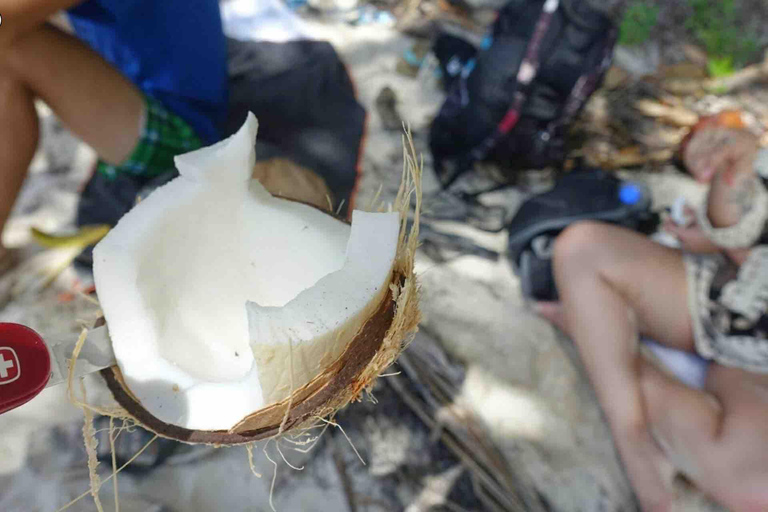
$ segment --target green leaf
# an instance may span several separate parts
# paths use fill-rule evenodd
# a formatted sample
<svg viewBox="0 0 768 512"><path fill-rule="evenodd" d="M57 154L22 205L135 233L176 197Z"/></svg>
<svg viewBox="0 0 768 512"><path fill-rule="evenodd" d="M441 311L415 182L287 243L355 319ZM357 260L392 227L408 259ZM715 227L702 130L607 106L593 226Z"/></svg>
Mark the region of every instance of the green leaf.
<svg viewBox="0 0 768 512"><path fill-rule="evenodd" d="M717 78L731 75L734 72L733 57L729 56L723 57L710 57L708 60L707 65L710 76Z"/></svg>

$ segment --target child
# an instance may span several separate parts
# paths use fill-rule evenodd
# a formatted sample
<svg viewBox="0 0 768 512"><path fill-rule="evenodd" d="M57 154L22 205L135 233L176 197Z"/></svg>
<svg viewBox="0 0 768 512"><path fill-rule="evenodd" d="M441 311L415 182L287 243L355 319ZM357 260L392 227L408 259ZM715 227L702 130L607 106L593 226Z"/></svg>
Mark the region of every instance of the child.
<svg viewBox="0 0 768 512"><path fill-rule="evenodd" d="M99 157L97 177L105 181L125 180L126 176L140 184L173 168L173 156L217 141L220 137L217 126L226 109L226 47L217 0L23 0L0 0L0 219L0 232L6 223L38 144L39 128L33 100L39 98L46 102L67 127L95 150ZM56 28L46 21L63 9L68 9L66 16L71 33ZM0 271L13 264L9 252L0 247Z"/></svg>
<svg viewBox="0 0 768 512"><path fill-rule="evenodd" d="M706 204L693 224L681 228L670 223L666 228L679 237L683 251L667 248L631 231L597 223L574 224L557 238L554 251L555 279L562 303L538 303L538 311L572 335L612 430L617 448L644 511L668 511L673 502L671 479L678 470L729 509L743 511L768 510L768 252L763 235L768 212L768 194L758 174L766 166L765 153L759 152L755 138L746 131L712 125L695 132L683 154L685 165L698 181L711 184ZM704 390L692 389L660 372L638 352L638 333L673 348L694 352L711 361Z"/></svg>

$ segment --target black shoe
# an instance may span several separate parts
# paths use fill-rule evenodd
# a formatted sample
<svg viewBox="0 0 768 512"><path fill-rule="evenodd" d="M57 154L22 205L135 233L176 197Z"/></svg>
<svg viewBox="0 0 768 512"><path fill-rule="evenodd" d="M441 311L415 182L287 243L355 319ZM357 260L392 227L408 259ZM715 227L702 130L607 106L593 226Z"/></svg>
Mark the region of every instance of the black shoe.
<svg viewBox="0 0 768 512"><path fill-rule="evenodd" d="M120 174L113 178L108 178L98 172L94 172L81 195L77 212L76 223L78 227L107 224L113 226L140 200L146 198L153 190L166 183L178 175L177 171L173 170L162 174L152 179L143 178L124 174ZM80 270L91 270L93 263L92 246L85 249L75 260L76 267Z"/></svg>

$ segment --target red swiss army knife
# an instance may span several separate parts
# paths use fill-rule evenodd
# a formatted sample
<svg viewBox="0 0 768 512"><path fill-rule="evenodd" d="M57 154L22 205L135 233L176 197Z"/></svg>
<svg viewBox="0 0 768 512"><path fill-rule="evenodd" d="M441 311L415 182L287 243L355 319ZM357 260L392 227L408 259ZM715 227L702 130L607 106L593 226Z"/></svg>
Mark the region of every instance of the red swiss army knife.
<svg viewBox="0 0 768 512"><path fill-rule="evenodd" d="M76 339L47 344L38 333L28 327L13 323L0 323L0 414L20 406L32 399L46 387L62 383L67 379L72 353L77 342ZM74 375L79 377L116 364L106 325L90 330L76 363Z"/></svg>

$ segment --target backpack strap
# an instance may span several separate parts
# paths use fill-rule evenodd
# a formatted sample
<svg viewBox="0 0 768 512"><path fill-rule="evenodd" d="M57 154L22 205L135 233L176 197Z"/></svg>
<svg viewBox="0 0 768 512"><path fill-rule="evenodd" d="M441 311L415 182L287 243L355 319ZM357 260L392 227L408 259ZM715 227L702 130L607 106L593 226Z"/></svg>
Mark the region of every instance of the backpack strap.
<svg viewBox="0 0 768 512"><path fill-rule="evenodd" d="M588 99L595 91L598 87L603 77L612 64L613 49L618 38L618 31L616 27L612 28L607 40L604 44L602 57L599 65L591 71L580 76L570 93L563 109L563 114L549 124L544 136L548 140L552 138L560 128L569 125L580 111Z"/></svg>
<svg viewBox="0 0 768 512"><path fill-rule="evenodd" d="M486 150L486 154L496 143L500 137L510 132L517 124L531 84L537 75L541 64L540 57L542 43L551 25L553 16L559 5L559 0L546 0L543 7L542 12L530 41L516 77L519 86L514 96L512 104L498 125L495 133L485 141L493 140L491 145L481 144Z"/></svg>
<svg viewBox="0 0 768 512"><path fill-rule="evenodd" d="M553 17L559 6L560 0L546 0L516 76L518 87L514 95L512 103L493 133L487 137L478 145L472 149L464 159L454 169L448 179L444 181L443 188L447 189L462 174L473 166L475 162L483 160L493 149L501 138L507 134L517 125L524 105L527 99L530 86L537 75L540 67L541 46L552 22Z"/></svg>

